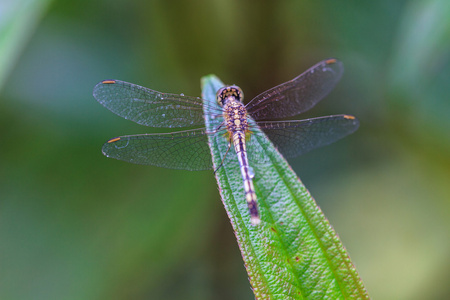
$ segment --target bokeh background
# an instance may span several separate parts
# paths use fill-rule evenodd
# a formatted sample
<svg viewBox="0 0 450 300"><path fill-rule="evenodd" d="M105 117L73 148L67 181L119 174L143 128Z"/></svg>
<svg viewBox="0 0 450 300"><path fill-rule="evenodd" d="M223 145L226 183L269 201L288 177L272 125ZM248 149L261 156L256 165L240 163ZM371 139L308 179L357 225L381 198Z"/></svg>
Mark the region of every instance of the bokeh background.
<svg viewBox="0 0 450 300"><path fill-rule="evenodd" d="M448 0L382 1L330 0L308 1L246 1L234 0L152 1L102 0L0 0L0 299L254 299L233 233L220 199L212 172L189 172L134 165L106 158L101 153L102 142L117 135L157 132L116 116L97 103L92 96L92 88L100 80L114 78L135 83L161 91L200 96L200 77L214 72L226 83L241 85L248 99L269 88L292 78L322 59L336 57L343 61L346 69L343 79L331 94L304 117L343 113L357 115L362 125L356 133L334 144L291 161L292 165L341 237L373 299L450 299L450 4Z"/></svg>

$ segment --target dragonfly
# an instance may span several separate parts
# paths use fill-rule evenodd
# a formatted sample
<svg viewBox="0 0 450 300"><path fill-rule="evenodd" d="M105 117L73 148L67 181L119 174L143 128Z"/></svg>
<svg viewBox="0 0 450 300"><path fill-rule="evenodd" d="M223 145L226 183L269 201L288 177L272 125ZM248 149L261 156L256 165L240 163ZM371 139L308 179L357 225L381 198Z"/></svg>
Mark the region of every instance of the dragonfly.
<svg viewBox="0 0 450 300"><path fill-rule="evenodd" d="M190 170L212 170L213 166L208 140L208 135L227 139L229 146L219 167L230 162L226 157L232 156L230 148L233 148L240 168L251 224L256 225L261 223L253 180L255 175L251 166L260 163L261 151L252 151L256 142L250 136L256 132L261 132L269 138L280 153L287 157L295 157L314 149L334 142L354 132L360 126L357 118L351 115L334 115L300 120L272 121L296 116L312 108L333 89L342 76L344 68L342 62L332 57L318 63L293 79L272 88L258 95L245 105L243 91L238 86L232 85L223 87L217 91L217 104L208 108L209 118L217 120L219 125L212 132L205 129L204 105L211 105L201 98L161 92L119 80L103 80L95 86L93 96L102 105L117 115L145 126L163 128L200 127L194 129L165 133L129 135L112 138L103 145L102 151L105 156L132 163L144 165L152 165L166 168ZM255 126L262 130L254 130Z"/></svg>

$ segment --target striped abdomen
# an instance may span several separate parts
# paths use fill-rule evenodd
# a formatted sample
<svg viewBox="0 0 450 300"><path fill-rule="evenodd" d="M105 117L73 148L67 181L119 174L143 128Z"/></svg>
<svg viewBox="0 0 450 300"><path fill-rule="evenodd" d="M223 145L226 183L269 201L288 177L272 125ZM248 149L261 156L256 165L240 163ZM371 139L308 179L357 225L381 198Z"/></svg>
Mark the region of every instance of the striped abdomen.
<svg viewBox="0 0 450 300"><path fill-rule="evenodd" d="M232 139L236 154L237 154L238 158L245 191L245 196L248 206L250 212L251 220L251 225L256 225L260 223L260 219L258 211L256 194L255 193L252 179L254 175L248 163L247 153L245 143L245 133L242 131L237 131L232 134Z"/></svg>

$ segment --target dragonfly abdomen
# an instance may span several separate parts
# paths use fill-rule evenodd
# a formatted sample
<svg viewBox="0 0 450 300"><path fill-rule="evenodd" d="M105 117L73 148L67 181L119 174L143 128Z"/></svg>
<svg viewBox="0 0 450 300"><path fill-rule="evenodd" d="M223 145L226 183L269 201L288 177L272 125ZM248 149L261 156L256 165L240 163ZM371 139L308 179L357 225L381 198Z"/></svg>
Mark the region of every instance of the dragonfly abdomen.
<svg viewBox="0 0 450 300"><path fill-rule="evenodd" d="M245 196L249 210L251 218L251 225L258 225L260 222L260 220L257 203L257 199L252 179L254 175L252 170L248 163L248 159L247 154L245 143L245 132L241 131L236 131L232 136L233 143L238 159L239 163L244 186Z"/></svg>

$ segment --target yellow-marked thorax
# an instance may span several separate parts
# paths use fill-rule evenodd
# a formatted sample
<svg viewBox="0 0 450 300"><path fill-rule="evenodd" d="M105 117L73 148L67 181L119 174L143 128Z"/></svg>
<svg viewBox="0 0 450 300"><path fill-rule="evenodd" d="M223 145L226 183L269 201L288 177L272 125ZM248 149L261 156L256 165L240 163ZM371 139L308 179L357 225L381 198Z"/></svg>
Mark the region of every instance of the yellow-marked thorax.
<svg viewBox="0 0 450 300"><path fill-rule="evenodd" d="M225 103L223 111L223 115L227 129L229 133L233 133L237 131L244 131L244 132L248 131L247 111L244 106L240 101L234 100L230 100Z"/></svg>
<svg viewBox="0 0 450 300"><path fill-rule="evenodd" d="M219 104L223 107L223 115L230 140L231 140L233 135L237 132L249 133L247 117L247 111L244 106L243 101L244 96L242 90L237 86L227 86L220 89L217 93L217 100Z"/></svg>

